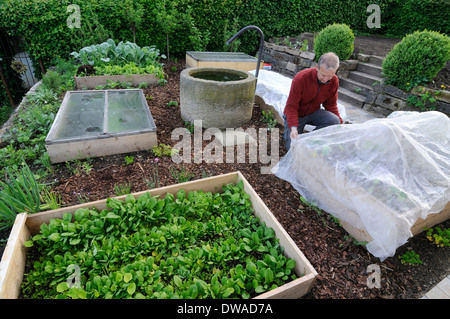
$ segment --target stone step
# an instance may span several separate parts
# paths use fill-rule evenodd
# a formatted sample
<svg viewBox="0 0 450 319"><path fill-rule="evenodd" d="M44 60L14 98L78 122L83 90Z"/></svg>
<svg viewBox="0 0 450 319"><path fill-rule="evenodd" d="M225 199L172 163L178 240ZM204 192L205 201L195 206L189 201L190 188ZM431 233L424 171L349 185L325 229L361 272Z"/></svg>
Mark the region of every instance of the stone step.
<svg viewBox="0 0 450 319"><path fill-rule="evenodd" d="M360 62L370 63L381 67L384 59L384 57L380 56L367 55L363 54L359 54L358 53L357 58Z"/></svg>
<svg viewBox="0 0 450 319"><path fill-rule="evenodd" d="M359 62L357 66L356 70L361 72L379 77L382 77L382 67L375 64L363 62Z"/></svg>
<svg viewBox="0 0 450 319"><path fill-rule="evenodd" d="M369 92L373 90L372 86L367 85L349 78L340 78L339 81L339 86L348 90L355 93L366 96Z"/></svg>
<svg viewBox="0 0 450 319"><path fill-rule="evenodd" d="M357 107L362 108L364 104L366 99L365 96L358 94L347 89L342 87L339 87L338 92L338 99Z"/></svg>
<svg viewBox="0 0 450 319"><path fill-rule="evenodd" d="M366 85L368 85L370 86L376 82L380 82L381 81L381 77L364 73L359 71L351 71L349 74L348 78Z"/></svg>
<svg viewBox="0 0 450 319"><path fill-rule="evenodd" d="M368 62L370 63L381 67L384 59L386 57L378 56L370 56L369 60Z"/></svg>
<svg viewBox="0 0 450 319"><path fill-rule="evenodd" d="M338 103L342 104L344 106L346 114L346 121L353 124L360 124L365 122L367 121L382 117L380 115L373 113L354 105L354 104L338 99Z"/></svg>

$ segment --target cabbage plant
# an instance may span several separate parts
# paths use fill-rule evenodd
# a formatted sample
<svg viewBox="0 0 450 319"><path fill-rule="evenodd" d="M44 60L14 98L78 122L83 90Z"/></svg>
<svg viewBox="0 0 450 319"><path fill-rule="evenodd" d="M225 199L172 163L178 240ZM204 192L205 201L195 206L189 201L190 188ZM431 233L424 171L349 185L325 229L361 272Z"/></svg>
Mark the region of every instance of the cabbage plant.
<svg viewBox="0 0 450 319"><path fill-rule="evenodd" d="M144 68L151 65L160 67L159 58L165 58L165 55L160 55L159 51L154 45L141 47L134 43L128 41L126 42L121 41L116 45L115 41L109 38L107 41L99 44L96 44L82 48L79 52L72 52L70 55L77 59L80 63L84 65L86 64L96 66L113 65L117 65L121 66L133 62L138 66Z"/></svg>

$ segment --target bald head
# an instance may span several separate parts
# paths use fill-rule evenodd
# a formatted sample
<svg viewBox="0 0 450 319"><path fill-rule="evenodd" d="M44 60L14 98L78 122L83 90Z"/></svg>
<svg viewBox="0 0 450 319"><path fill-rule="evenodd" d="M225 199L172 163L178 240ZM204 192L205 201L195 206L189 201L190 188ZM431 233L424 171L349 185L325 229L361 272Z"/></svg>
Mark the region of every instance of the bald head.
<svg viewBox="0 0 450 319"><path fill-rule="evenodd" d="M329 52L321 55L318 62L318 68L321 69L322 64L326 70L332 70L336 71L338 69L339 65L339 60L338 56L334 53L333 52Z"/></svg>

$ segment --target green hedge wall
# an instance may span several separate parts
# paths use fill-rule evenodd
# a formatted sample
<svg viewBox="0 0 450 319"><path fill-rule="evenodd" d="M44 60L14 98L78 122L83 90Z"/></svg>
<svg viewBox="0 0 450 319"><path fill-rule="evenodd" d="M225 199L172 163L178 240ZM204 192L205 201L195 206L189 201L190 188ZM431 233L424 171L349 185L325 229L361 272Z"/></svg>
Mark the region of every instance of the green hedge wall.
<svg viewBox="0 0 450 319"><path fill-rule="evenodd" d="M142 7L142 18L136 29L136 43L141 46L155 45L162 53L166 53L166 30L171 30L168 34L171 57L178 56L183 57L187 50L223 51L228 49L224 44L235 32L248 25L255 25L262 29L266 39L277 36L297 35L303 32L317 32L329 25L335 23L347 24L355 33L380 33L401 36L416 30L427 29L448 34L449 28L448 16L443 13L449 11L449 0L324 0L320 1L302 0L285 0L281 1L265 0L252 1L242 0L127 0L4 0L0 8L0 28L6 28L10 34L20 35L26 39L30 55L36 60L40 58L46 68L50 66L53 59L57 57L68 58L70 53L81 46L100 42L110 37L117 41L134 41L130 21L126 18L130 5ZM238 50L252 54L258 52L259 36L256 31L248 31L239 38L240 46ZM366 12L368 4L378 4L381 10L381 28L369 29L365 23L370 13ZM66 9L71 4L79 5L81 9L81 29L70 29L65 22L71 13ZM157 15L162 7L175 18L173 24L158 21Z"/></svg>
<svg viewBox="0 0 450 319"><path fill-rule="evenodd" d="M426 29L429 31L437 31L448 35L450 31L450 21L449 17L450 9L450 0L404 0L395 2L395 5L391 6L391 12L392 18L387 22L386 31L387 34L398 35L412 34L416 31L422 31Z"/></svg>

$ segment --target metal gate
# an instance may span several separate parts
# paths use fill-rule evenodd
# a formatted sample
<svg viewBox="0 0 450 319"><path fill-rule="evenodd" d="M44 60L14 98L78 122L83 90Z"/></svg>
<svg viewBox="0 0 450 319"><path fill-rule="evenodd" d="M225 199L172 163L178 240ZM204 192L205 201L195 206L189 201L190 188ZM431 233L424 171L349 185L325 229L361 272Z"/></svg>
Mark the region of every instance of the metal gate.
<svg viewBox="0 0 450 319"><path fill-rule="evenodd" d="M34 84L38 82L33 64L29 55L25 50L25 41L19 37L9 36L5 30L0 29L0 99L7 99L7 101L0 101L0 104L9 104L13 107L17 106L17 105L25 94Z"/></svg>

